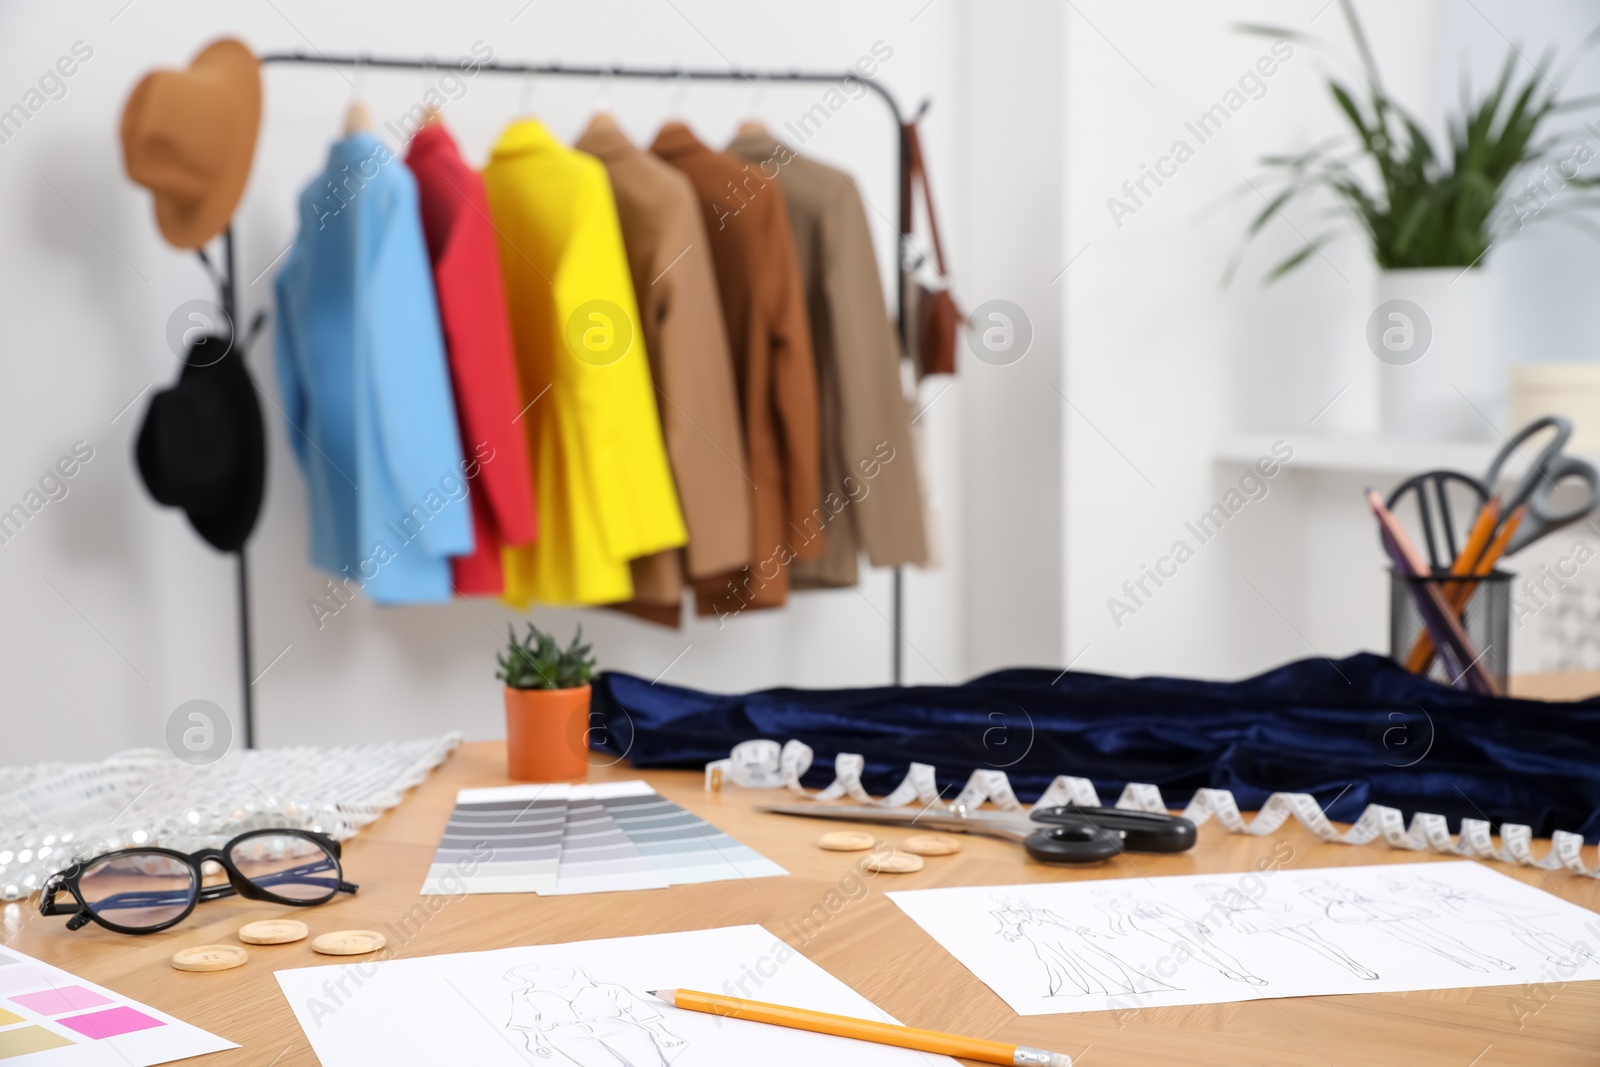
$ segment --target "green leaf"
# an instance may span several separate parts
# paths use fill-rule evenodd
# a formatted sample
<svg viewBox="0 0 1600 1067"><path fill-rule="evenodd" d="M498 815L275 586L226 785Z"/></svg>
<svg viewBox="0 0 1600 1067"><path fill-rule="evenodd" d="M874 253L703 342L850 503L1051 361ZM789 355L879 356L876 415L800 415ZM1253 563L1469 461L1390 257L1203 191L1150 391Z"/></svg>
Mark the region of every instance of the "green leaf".
<svg viewBox="0 0 1600 1067"><path fill-rule="evenodd" d="M588 683L595 665L589 646L581 642L582 628L578 626L571 642L563 649L553 636L539 629L529 621L526 636L519 640L513 627L508 625L508 647L495 657L501 669L495 674L511 689L555 689L576 687Z"/></svg>
<svg viewBox="0 0 1600 1067"><path fill-rule="evenodd" d="M1550 116L1600 105L1600 94L1564 100L1543 73L1554 53L1545 55L1533 74L1517 78L1521 55L1513 45L1489 90L1474 100L1469 80L1462 78L1462 106L1446 123L1445 136L1437 145L1420 123L1385 92L1368 40L1350 0L1339 0L1367 76L1361 94L1331 78L1327 88L1350 133L1300 152L1269 155L1260 162L1283 183L1262 208L1253 210L1223 273L1223 285L1231 281L1248 246L1289 203L1307 200L1313 208L1331 200L1334 212L1367 236L1375 262L1383 268L1469 266L1483 257L1520 181L1569 156L1574 144L1591 139L1588 131L1563 135L1545 129ZM1326 240L1320 236L1275 265L1263 279L1267 284L1305 263ZM1245 24L1240 32L1303 39L1278 28ZM1600 186L1600 175L1565 178L1577 190ZM1599 25L1582 41L1579 56L1600 45ZM1576 197L1570 210L1586 212L1593 206ZM1538 211L1538 217L1565 215L1564 211ZM1576 64L1565 64L1558 87ZM1582 217L1573 223L1586 228L1591 220Z"/></svg>

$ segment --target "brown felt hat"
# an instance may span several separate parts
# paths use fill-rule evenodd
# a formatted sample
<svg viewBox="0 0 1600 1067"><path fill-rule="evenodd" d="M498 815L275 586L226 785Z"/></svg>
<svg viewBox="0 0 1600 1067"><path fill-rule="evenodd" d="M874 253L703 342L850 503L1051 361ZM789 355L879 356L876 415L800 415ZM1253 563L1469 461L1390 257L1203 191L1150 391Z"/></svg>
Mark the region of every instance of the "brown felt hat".
<svg viewBox="0 0 1600 1067"><path fill-rule="evenodd" d="M130 179L152 191L159 230L169 243L181 249L196 249L225 229L242 195L252 163L261 114L261 87L257 60L242 42L223 38L205 47L186 70L156 70L145 76L132 91L122 116L121 137L126 171Z"/></svg>

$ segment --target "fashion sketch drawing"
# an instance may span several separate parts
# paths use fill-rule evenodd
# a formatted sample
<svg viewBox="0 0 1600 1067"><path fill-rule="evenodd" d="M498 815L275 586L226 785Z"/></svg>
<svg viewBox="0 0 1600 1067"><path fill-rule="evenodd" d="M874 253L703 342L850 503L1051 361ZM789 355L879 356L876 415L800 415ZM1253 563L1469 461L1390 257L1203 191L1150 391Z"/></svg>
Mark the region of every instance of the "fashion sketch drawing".
<svg viewBox="0 0 1600 1067"><path fill-rule="evenodd" d="M1428 878L1393 877L1385 880L1390 889L1422 899L1437 907L1444 916L1466 923L1492 925L1508 932L1524 945L1552 962L1566 968L1597 960L1592 949L1580 942L1570 942L1543 929L1534 920L1551 915L1550 911L1511 902Z"/></svg>
<svg viewBox="0 0 1600 1067"><path fill-rule="evenodd" d="M688 1044L665 1026L665 1017L655 1006L618 984L597 980L584 969L532 964L511 969L504 978L519 987L513 994L507 1030L520 1034L536 1063L567 1067L668 1067Z"/></svg>
<svg viewBox="0 0 1600 1067"><path fill-rule="evenodd" d="M1327 918L1336 923L1369 925L1412 947L1435 954L1469 970L1486 973L1490 967L1508 971L1515 969L1513 965L1479 951L1440 929L1431 922L1437 916L1430 909L1370 895L1325 879L1307 883L1301 893L1322 907Z"/></svg>
<svg viewBox="0 0 1600 1067"><path fill-rule="evenodd" d="M1225 978L1255 986L1268 985L1266 980L1252 973L1236 958L1212 942L1216 931L1202 921L1194 919L1170 904L1128 896L1119 891L1102 891L1103 902L1098 906L1109 918L1111 932L1121 936L1142 934L1163 944L1181 961L1191 957L1214 969Z"/></svg>
<svg viewBox="0 0 1600 1067"><path fill-rule="evenodd" d="M1200 883L1193 888L1212 904L1207 916L1220 912L1219 918L1240 933L1251 936L1270 934L1312 951L1336 964L1362 980L1376 980L1381 976L1359 962L1337 945L1324 938L1314 927L1318 916L1296 913L1292 909L1275 905L1268 908L1239 890L1215 883Z"/></svg>
<svg viewBox="0 0 1600 1067"><path fill-rule="evenodd" d="M1165 983L1126 963L1106 947L1110 936L1016 898L995 897L997 907L990 913L998 920L998 934L1008 942L1027 942L1044 968L1048 996L1078 996L1092 994L1119 995L1175 990L1179 988Z"/></svg>

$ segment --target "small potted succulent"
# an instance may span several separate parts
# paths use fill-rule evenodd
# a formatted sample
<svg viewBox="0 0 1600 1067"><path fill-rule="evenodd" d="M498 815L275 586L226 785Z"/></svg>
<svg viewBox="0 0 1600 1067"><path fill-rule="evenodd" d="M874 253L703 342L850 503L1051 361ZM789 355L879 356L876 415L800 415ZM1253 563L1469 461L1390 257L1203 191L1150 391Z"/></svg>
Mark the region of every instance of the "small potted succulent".
<svg viewBox="0 0 1600 1067"><path fill-rule="evenodd" d="M519 641L513 627L508 625L509 645L497 658L500 669L495 676L505 682L505 705L507 728L508 772L512 779L546 781L584 777L587 772L587 736L591 689L589 683L595 664L588 645L581 643L581 624L568 647L562 648L553 636L528 623L526 636Z"/></svg>

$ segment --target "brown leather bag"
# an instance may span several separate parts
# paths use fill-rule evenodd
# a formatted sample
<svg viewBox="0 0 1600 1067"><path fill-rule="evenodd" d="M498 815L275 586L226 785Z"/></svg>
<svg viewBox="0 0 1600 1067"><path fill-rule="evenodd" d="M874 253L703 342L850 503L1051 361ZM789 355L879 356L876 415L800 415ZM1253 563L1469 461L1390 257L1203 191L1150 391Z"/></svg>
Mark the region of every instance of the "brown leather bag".
<svg viewBox="0 0 1600 1067"><path fill-rule="evenodd" d="M911 234L914 214L913 199L914 187L920 184L934 250L939 284L928 285L915 275L915 265L901 265L906 274L907 348L914 361L918 379L931 375L955 373L958 338L966 322L949 289L946 262L916 123L912 121L902 126L910 165L902 176L900 229L903 234Z"/></svg>

